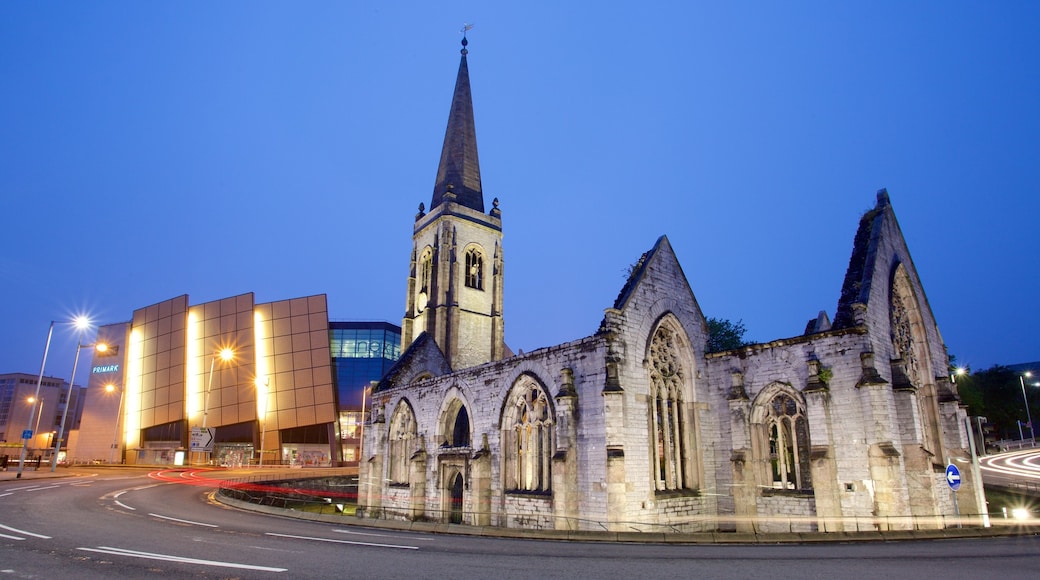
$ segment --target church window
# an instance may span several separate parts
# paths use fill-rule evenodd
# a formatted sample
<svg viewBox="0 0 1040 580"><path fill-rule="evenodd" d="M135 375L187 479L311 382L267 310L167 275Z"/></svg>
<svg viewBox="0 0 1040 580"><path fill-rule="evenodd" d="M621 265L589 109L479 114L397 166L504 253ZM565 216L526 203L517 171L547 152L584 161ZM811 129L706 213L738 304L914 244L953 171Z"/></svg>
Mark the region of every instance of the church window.
<svg viewBox="0 0 1040 580"><path fill-rule="evenodd" d="M666 325L661 325L653 335L650 348L650 384L648 401L650 429L652 476L656 491L666 491L696 488L698 484L695 464L691 417L684 400L686 374L680 356L679 348L681 344L680 336Z"/></svg>
<svg viewBox="0 0 1040 580"><path fill-rule="evenodd" d="M442 425L444 436L444 442L442 446L447 447L469 447L471 443L471 439L470 432L471 428L469 415L467 410L460 400L456 399L450 403L447 411L444 416L446 420Z"/></svg>
<svg viewBox="0 0 1040 580"><path fill-rule="evenodd" d="M432 252L427 248L423 253L420 260L419 285L419 291L425 293L428 295L430 291L430 283L432 267Z"/></svg>
<svg viewBox="0 0 1040 580"><path fill-rule="evenodd" d="M931 366L923 320L910 277L901 263L894 272L890 296L890 323L893 348L893 375L899 373L909 384L909 390L916 399L916 410L909 404L896 411L908 417L916 413L917 424L921 435L917 438L921 445L936 457L943 457L938 406L935 383L929 371Z"/></svg>
<svg viewBox="0 0 1040 580"><path fill-rule="evenodd" d="M470 425L468 413L465 407L461 407L456 417L453 428L452 441L453 446L469 446L470 442Z"/></svg>
<svg viewBox="0 0 1040 580"><path fill-rule="evenodd" d="M389 450L388 454L389 472L388 476L391 483L409 483L409 461L415 449L416 429L416 422L414 414L410 406L407 402L402 401L398 406L393 415L390 424Z"/></svg>
<svg viewBox="0 0 1040 580"><path fill-rule="evenodd" d="M465 283L466 287L483 290L483 258L480 252L474 248L466 252L465 259Z"/></svg>
<svg viewBox="0 0 1040 580"><path fill-rule="evenodd" d="M551 488L551 460L554 450L553 414L550 399L539 382L530 376L524 376L515 384L508 397L502 423L503 435L503 456L505 475L505 486L507 490L538 492L549 492Z"/></svg>
<svg viewBox="0 0 1040 580"><path fill-rule="evenodd" d="M799 394L788 386L777 383L763 391L752 413L752 429L757 440L753 444L761 468L760 477L763 485L777 489L807 491L812 489L810 469L810 444L808 424L804 404Z"/></svg>

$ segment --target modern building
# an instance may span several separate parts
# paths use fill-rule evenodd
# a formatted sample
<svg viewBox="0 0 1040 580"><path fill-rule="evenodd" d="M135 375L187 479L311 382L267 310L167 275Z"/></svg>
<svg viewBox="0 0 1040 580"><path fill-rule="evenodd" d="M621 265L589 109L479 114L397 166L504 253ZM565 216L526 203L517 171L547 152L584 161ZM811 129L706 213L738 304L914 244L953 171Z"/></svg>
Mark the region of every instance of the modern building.
<svg viewBox="0 0 1040 580"><path fill-rule="evenodd" d="M60 378L27 374L23 373L0 374L0 455L20 457L23 444L22 433L28 429L33 433L26 444L28 456L50 458L56 445L63 418L66 422L62 444L59 448L59 460L63 460L68 443L70 431L77 428L82 410L81 386L73 386L70 390L68 381ZM39 381L39 402L33 400Z"/></svg>
<svg viewBox="0 0 1040 580"><path fill-rule="evenodd" d="M718 353L706 353L709 326L669 240L663 235L639 259L593 335L571 342L513 355L503 342L503 216L496 198L489 212L483 204L465 40L429 212L422 207L414 220L400 359L373 391L359 472L359 514L369 517L545 529L683 532L709 531L782 532L934 528L959 524L956 515L980 522L985 506L979 473L971 468L965 413L948 372L949 357L886 190L878 191L875 207L861 217L833 317L813 312L810 324L784 338ZM947 482L948 462L960 463L960 490L956 495ZM763 280L764 287L791 281Z"/></svg>
<svg viewBox="0 0 1040 580"><path fill-rule="evenodd" d="M380 322L330 321L330 329L330 347L338 400L340 444L343 462L356 463L360 455L365 412L367 408L369 385L374 381L379 381L400 357L401 347L401 327L390 323Z"/></svg>
<svg viewBox="0 0 1040 580"><path fill-rule="evenodd" d="M337 407L329 345L330 336L325 294L266 303L255 303L252 292L192 306L186 294L134 311L129 322L99 327L98 340L113 347L94 354L80 436L71 454L73 460L157 464L203 463L221 465L238 465L256 462L301 465L332 465L339 461L337 438Z"/></svg>

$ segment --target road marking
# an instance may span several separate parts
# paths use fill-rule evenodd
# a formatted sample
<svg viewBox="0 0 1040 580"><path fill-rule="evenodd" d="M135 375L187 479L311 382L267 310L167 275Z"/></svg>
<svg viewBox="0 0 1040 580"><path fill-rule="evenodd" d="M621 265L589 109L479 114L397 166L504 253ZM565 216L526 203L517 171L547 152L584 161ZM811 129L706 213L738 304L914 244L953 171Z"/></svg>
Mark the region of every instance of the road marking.
<svg viewBox="0 0 1040 580"><path fill-rule="evenodd" d="M80 547L78 550L131 557L183 563L262 571L275 572L285 572L287 569L217 561L205 560L130 550L103 546L96 548L88 548Z"/></svg>
<svg viewBox="0 0 1040 580"><path fill-rule="evenodd" d="M316 541L374 547L378 547L402 549L419 550L418 546L397 545L389 544L383 544L332 539L326 538L311 537L274 533L265 533L269 536Z"/></svg>
<svg viewBox="0 0 1040 580"><path fill-rule="evenodd" d="M405 538L414 541L435 541L435 538L426 538L406 536L391 534L369 533L338 529L333 529L334 532L345 534L380 537Z"/></svg>
<svg viewBox="0 0 1040 580"><path fill-rule="evenodd" d="M42 487L26 490L33 492L45 490L52 489L60 487L59 485L52 485L50 486Z"/></svg>
<svg viewBox="0 0 1040 580"><path fill-rule="evenodd" d="M216 528L220 526L216 525L198 522L180 519L161 515L153 513L149 513L150 516L171 521L192 525Z"/></svg>
<svg viewBox="0 0 1040 580"><path fill-rule="evenodd" d="M0 538L4 538L14 540L24 541L26 539L22 537L21 537L4 534L0 533Z"/></svg>
<svg viewBox="0 0 1040 580"><path fill-rule="evenodd" d="M5 494L0 494L0 497L5 497L13 494L11 493L3 493Z"/></svg>
<svg viewBox="0 0 1040 580"><path fill-rule="evenodd" d="M132 511L136 511L136 508L127 505L115 499L114 503L124 508Z"/></svg>
<svg viewBox="0 0 1040 580"><path fill-rule="evenodd" d="M44 539L51 539L51 537L30 532L7 526L0 524L0 528L20 534L34 537Z"/></svg>

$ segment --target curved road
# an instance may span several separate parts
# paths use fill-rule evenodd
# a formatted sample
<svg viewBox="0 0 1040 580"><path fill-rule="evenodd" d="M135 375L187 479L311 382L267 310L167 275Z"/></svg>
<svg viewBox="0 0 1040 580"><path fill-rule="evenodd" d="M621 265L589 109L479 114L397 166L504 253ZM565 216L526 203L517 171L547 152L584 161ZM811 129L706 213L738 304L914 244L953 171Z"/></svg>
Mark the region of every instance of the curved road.
<svg viewBox="0 0 1040 580"><path fill-rule="evenodd" d="M1003 453L980 458L980 467L985 482L993 485L1022 488L1036 492L1040 492L1040 449L1027 449L1023 450Z"/></svg>
<svg viewBox="0 0 1040 580"><path fill-rule="evenodd" d="M233 578L341 578L348 575L369 578L560 578L656 576L662 578L700 576L723 578L772 577L823 578L868 576L969 578L990 577L998 569L1002 577L1031 576L1040 568L1040 539L1031 537L905 542L765 546L618 544L538 541L406 533L275 517L232 509L210 501L214 483L187 471L167 477L141 469L103 469L58 479L0 480L0 574L15 578L136 578L157 573L170 577Z"/></svg>

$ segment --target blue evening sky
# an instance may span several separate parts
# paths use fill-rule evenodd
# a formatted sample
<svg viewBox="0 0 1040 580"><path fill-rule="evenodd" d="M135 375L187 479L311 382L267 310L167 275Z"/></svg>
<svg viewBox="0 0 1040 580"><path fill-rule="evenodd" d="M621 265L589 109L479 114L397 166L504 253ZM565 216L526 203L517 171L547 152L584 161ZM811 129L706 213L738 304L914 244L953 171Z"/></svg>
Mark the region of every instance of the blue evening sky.
<svg viewBox="0 0 1040 580"><path fill-rule="evenodd" d="M332 318L401 321L413 220L419 202L429 204L459 58L460 26L471 21L469 56L485 202L500 198L505 231L507 344L526 351L591 335L623 284L626 268L666 233L706 315L745 321L750 339L765 341L797 335L821 309L833 317L860 215L874 206L876 189L887 188L949 351L973 367L1038 360L1040 269L1040 3L943 1L781 2L422 2L0 2L0 203L5 232L0 261L0 372L38 372L49 321L88 311L98 323L125 321L137 309L187 292L193 304L252 291L259 302L326 293ZM68 377L77 339L69 327L57 327L46 374Z"/></svg>

